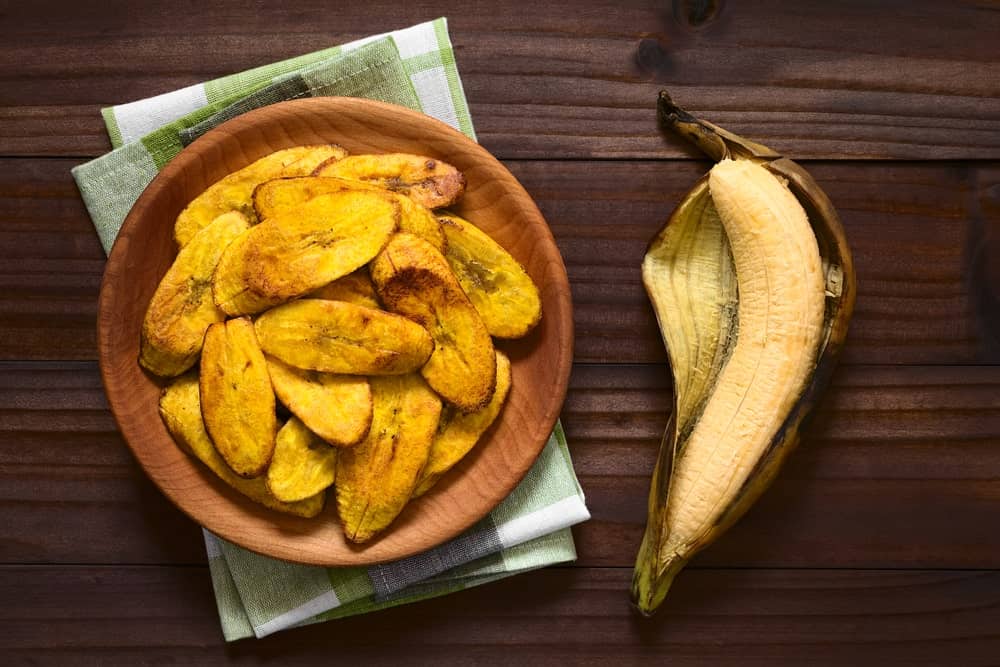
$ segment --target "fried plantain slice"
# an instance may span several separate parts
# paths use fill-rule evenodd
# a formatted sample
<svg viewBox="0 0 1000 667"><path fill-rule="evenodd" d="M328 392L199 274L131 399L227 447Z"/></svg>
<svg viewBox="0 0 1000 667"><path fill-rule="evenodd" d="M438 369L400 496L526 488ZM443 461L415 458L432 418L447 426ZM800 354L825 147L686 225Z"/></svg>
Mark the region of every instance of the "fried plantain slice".
<svg viewBox="0 0 1000 667"><path fill-rule="evenodd" d="M276 429L275 398L264 355L259 346L252 323L246 317L212 324L206 334L201 360L200 385L202 411L207 431L220 455L235 473L246 478L258 477L266 470L274 450Z"/></svg>
<svg viewBox="0 0 1000 667"><path fill-rule="evenodd" d="M374 184L331 177L277 178L261 184L254 190L253 199L254 207L259 219L263 220L295 210L303 204L317 197L347 190L360 190L379 193L397 203L400 209L399 230L410 232L422 237L440 250L444 250L446 243L442 225L429 209L416 203L404 195L393 192Z"/></svg>
<svg viewBox="0 0 1000 667"><path fill-rule="evenodd" d="M223 178L210 186L182 211L175 222L174 237L180 247L186 245L196 233L220 215L234 210L243 213L253 225L257 220L252 206L251 197L254 188L261 182L285 175L291 176L308 174L320 164L346 156L347 152L338 145L299 146L274 152Z"/></svg>
<svg viewBox="0 0 1000 667"><path fill-rule="evenodd" d="M311 175L321 164L334 162L347 156L349 151L338 145L334 144L313 146L299 158L284 167L278 175L279 178L307 176Z"/></svg>
<svg viewBox="0 0 1000 667"><path fill-rule="evenodd" d="M320 513L325 503L325 494L318 493L290 503L280 501L268 490L264 478L246 479L234 474L215 448L206 430L202 417L198 374L192 372L176 379L160 393L159 412L169 432L180 448L197 459L236 491L271 509L303 517L314 517Z"/></svg>
<svg viewBox="0 0 1000 667"><path fill-rule="evenodd" d="M431 209L448 206L456 202L464 192L466 183L464 175L452 165L429 157L403 153L347 156L341 160L330 160L321 164L312 174L318 176L330 176L372 183L392 191L404 194L423 206Z"/></svg>
<svg viewBox="0 0 1000 667"><path fill-rule="evenodd" d="M167 377L180 375L194 365L201 350L205 332L210 324L224 320L226 316L215 305L211 292L211 281L214 270L223 252L230 242L250 227L243 214L234 211L222 215L197 233L179 253L158 286L147 309L142 326L139 363L156 375Z"/></svg>
<svg viewBox="0 0 1000 667"><path fill-rule="evenodd" d="M492 340L482 320L457 281L444 257L429 243L411 234L400 233L394 236L370 266L372 278L381 301L389 310L402 314L419 323L430 332L435 344L434 351L420 371L431 387L447 401L465 412L473 412L485 406L493 395L496 381L496 359Z"/></svg>
<svg viewBox="0 0 1000 667"><path fill-rule="evenodd" d="M229 315L251 314L306 294L362 267L377 254L397 227L399 212L397 205L376 193L352 190L318 197L281 216L270 219L252 228L234 240L222 255L213 278L213 296L218 307Z"/></svg>
<svg viewBox="0 0 1000 667"><path fill-rule="evenodd" d="M336 481L337 506L345 536L354 543L363 543L386 528L399 514L412 495L419 473L426 463L441 410L441 401L417 373L371 378L374 408L372 427L367 437L354 448L339 450Z"/></svg>
<svg viewBox="0 0 1000 667"><path fill-rule="evenodd" d="M366 267L362 267L352 273L342 277L322 287L307 296L311 298L339 301L345 301L357 305L375 309L381 309L370 275Z"/></svg>
<svg viewBox="0 0 1000 667"><path fill-rule="evenodd" d="M428 460L420 475L413 496L417 497L425 493L437 483L441 476L459 462L477 443L482 435L497 418L507 397L511 383L511 367L509 359L497 349L496 353L497 371L496 389L489 403L484 408L464 415L451 406L444 406Z"/></svg>
<svg viewBox="0 0 1000 667"><path fill-rule="evenodd" d="M369 429L372 417L372 398L368 379L362 376L325 373L295 368L273 357L267 357L267 364L273 387L278 398L306 427L331 445L342 447L354 445L364 437Z"/></svg>
<svg viewBox="0 0 1000 667"><path fill-rule="evenodd" d="M309 429L294 415L277 433L275 450L265 478L267 488L275 498L285 502L295 502L321 493L335 482L338 451Z"/></svg>
<svg viewBox="0 0 1000 667"><path fill-rule="evenodd" d="M412 372L426 363L434 347L430 334L418 324L402 316L345 302L314 299L302 299L268 310L258 318L255 325L261 346L270 355L294 367L330 373L342 373L354 375L390 375Z"/></svg>
<svg viewBox="0 0 1000 667"><path fill-rule="evenodd" d="M541 317L541 303L539 291L522 266L499 244L473 224L452 214L440 214L438 218L445 232L448 243L445 255L452 270L492 336L507 339L521 338L537 325Z"/></svg>

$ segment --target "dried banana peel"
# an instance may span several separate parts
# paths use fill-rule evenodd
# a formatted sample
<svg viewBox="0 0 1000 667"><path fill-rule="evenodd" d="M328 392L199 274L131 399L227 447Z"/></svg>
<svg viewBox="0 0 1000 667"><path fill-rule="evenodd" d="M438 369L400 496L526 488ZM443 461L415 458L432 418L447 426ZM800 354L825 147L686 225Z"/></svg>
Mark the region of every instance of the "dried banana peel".
<svg viewBox="0 0 1000 667"><path fill-rule="evenodd" d="M497 349L496 353L497 371L496 390L487 406L475 412L463 414L451 406L444 406L431 449L428 460L420 475L413 496L417 497L427 492L435 485L442 475L459 462L476 444L484 432L488 429L498 416L508 395L511 382L511 367L509 359Z"/></svg>
<svg viewBox="0 0 1000 667"><path fill-rule="evenodd" d="M426 329L434 340L434 351L420 371L428 383L440 396L464 412L475 412L488 404L494 392L496 381L496 358L491 337L478 313L462 289L444 257L429 243L411 234L400 233L394 236L370 266L371 275L380 299L388 309L412 319Z"/></svg>
<svg viewBox="0 0 1000 667"><path fill-rule="evenodd" d="M217 308L212 297L212 277L223 251L237 237L248 229L249 225L244 215L234 211L222 215L197 233L179 253L157 288L146 312L142 326L139 362L142 366L156 375L167 377L180 375L194 365L201 350L205 333L210 324L225 320L225 314Z"/></svg>
<svg viewBox="0 0 1000 667"><path fill-rule="evenodd" d="M277 179L263 183L256 188L253 195L254 209L261 220L296 211L305 203L322 195L354 190L379 193L397 205L399 211L398 230L415 234L423 238L440 250L444 250L446 242L441 225L429 209L416 203L404 195L393 192L374 184L331 177L302 177Z"/></svg>
<svg viewBox="0 0 1000 667"><path fill-rule="evenodd" d="M257 336L264 351L291 366L328 373L341 373L355 375L386 375L407 373L417 370L426 363L434 347L430 334L418 324L402 316L344 302L315 299L301 299L272 309L261 315L256 322Z"/></svg>
<svg viewBox="0 0 1000 667"><path fill-rule="evenodd" d="M293 176L309 174L319 163L334 161L348 155L344 149L336 145L316 145L295 147L274 152L227 176L212 185L190 203L181 213L175 222L174 237L179 246L184 247L199 230L211 223L219 215L232 211L240 211L253 223L257 222L250 198L255 187L264 181L283 176Z"/></svg>
<svg viewBox="0 0 1000 667"><path fill-rule="evenodd" d="M398 206L379 194L359 191L346 191L315 198L283 216L270 218L252 228L232 242L222 255L213 278L213 295L218 308L230 315L252 314L310 292L363 266L381 250L397 227Z"/></svg>
<svg viewBox="0 0 1000 667"><path fill-rule="evenodd" d="M201 406L206 428L218 452L235 473L246 478L258 477L265 472L272 456L277 428L275 409L275 398L264 355L259 346L252 323L246 317L212 324L206 332L200 367L200 384Z"/></svg>
<svg viewBox="0 0 1000 667"><path fill-rule="evenodd" d="M675 405L655 469L649 497L647 526L637 559L632 588L632 601L643 614L652 614L661 603L678 571L698 552L734 523L764 491L797 441L799 427L827 383L847 329L855 297L853 265L840 222L829 200L804 169L769 149L690 116L661 94L659 111L662 121L720 162L695 186L652 242L643 263L643 279L667 346L675 384Z"/></svg>
<svg viewBox="0 0 1000 667"><path fill-rule="evenodd" d="M206 430L202 416L198 375L193 372L176 379L162 391L159 403L159 412L170 434L181 448L196 458L227 484L243 495L274 510L308 518L318 515L324 507L325 494L317 493L293 502L281 502L267 488L264 478L246 479L234 474L215 448Z"/></svg>
<svg viewBox="0 0 1000 667"><path fill-rule="evenodd" d="M451 214L443 214L438 216L447 239L446 259L459 282L478 312L491 335L498 338L512 339L524 337L541 319L541 299L537 288L522 266L501 246L487 234L471 223Z"/></svg>
<svg viewBox="0 0 1000 667"><path fill-rule="evenodd" d="M406 195L417 203L430 209L449 206L457 201L464 192L466 183L463 173L450 164L424 156L400 153L373 155L354 155L341 160L331 160L321 165L315 170L314 175L334 177L371 183L383 188Z"/></svg>
<svg viewBox="0 0 1000 667"><path fill-rule="evenodd" d="M355 445L367 434L372 418L372 398L368 380L362 376L326 373L295 368L273 357L268 357L267 363L271 381L278 399L310 430L332 446L343 447Z"/></svg>
<svg viewBox="0 0 1000 667"><path fill-rule="evenodd" d="M398 516L412 495L419 475L428 458L441 411L441 401L417 373L371 378L374 407L372 427L367 437L359 445L339 451L336 478L336 493L338 511L346 538L356 543L366 542L383 530Z"/></svg>
<svg viewBox="0 0 1000 667"><path fill-rule="evenodd" d="M335 482L338 450L313 433L302 421L293 416L277 433L274 453L265 478L267 488L275 498L285 502L297 502L323 492Z"/></svg>

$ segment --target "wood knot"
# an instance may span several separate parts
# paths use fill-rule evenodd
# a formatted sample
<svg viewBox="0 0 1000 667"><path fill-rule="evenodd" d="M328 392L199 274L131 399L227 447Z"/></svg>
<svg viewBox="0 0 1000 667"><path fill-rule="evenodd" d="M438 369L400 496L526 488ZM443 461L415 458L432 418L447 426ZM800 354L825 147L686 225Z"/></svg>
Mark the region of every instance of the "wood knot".
<svg viewBox="0 0 1000 667"><path fill-rule="evenodd" d="M701 28L715 19L720 11L724 0L673 0L673 12L676 20L681 24L691 28Z"/></svg>
<svg viewBox="0 0 1000 667"><path fill-rule="evenodd" d="M637 66L642 72L653 75L661 74L669 68L669 54L658 40L653 38L642 38L638 44L635 54L635 61Z"/></svg>

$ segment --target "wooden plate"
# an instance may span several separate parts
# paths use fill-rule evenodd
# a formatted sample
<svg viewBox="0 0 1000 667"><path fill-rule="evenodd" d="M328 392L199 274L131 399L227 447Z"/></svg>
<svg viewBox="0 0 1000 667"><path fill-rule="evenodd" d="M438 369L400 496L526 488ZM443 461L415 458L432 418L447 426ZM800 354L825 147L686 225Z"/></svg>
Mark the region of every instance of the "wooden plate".
<svg viewBox="0 0 1000 667"><path fill-rule="evenodd" d="M351 98L317 98L282 103L248 113L215 128L180 153L148 186L127 218L107 262L99 300L98 339L101 373L111 408L120 429L141 466L162 491L191 518L223 538L262 554L296 562L320 565L358 565L390 561L423 551L458 535L488 513L515 487L540 453L554 425L565 396L571 366L573 333L570 293L565 268L550 231L534 202L512 175L483 148L448 126L423 114L393 105ZM354 153L409 152L446 160L464 172L469 186L456 211L482 227L522 263L542 292L543 322L525 339L498 345L512 358L513 386L500 419L459 466L448 473L429 494L411 503L383 536L359 548L344 541L331 493L325 511L314 519L297 518L263 508L230 488L175 445L158 416L158 395L163 382L144 372L137 363L141 322L152 294L176 255L171 229L179 212L210 184L271 152L292 146L334 142Z"/></svg>

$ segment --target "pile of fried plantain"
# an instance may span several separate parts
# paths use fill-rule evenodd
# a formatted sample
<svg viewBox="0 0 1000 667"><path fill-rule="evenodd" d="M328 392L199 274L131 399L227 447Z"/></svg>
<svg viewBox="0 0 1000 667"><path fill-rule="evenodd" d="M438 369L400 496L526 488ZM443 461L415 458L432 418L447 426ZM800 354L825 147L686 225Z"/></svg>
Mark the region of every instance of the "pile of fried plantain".
<svg viewBox="0 0 1000 667"><path fill-rule="evenodd" d="M266 156L210 186L181 212L174 227L179 253L152 298L143 323L139 362L148 372L171 380L161 393L160 414L177 444L237 491L271 509L306 517L318 515L332 486L345 537L362 544L384 531L412 499L425 494L473 448L500 414L512 384L512 363L493 341L524 337L542 318L539 291L521 265L482 229L440 208L455 204L465 190L465 176L454 166L427 156L400 154L350 156L338 145L292 147Z"/></svg>

